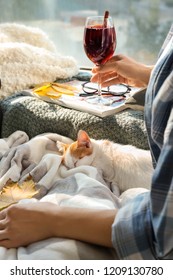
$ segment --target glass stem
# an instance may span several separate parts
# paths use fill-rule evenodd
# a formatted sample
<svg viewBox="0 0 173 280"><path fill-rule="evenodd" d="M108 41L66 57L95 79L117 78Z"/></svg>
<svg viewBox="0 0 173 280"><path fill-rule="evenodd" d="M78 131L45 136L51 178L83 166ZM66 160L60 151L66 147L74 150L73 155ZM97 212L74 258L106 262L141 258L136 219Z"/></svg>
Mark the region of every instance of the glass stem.
<svg viewBox="0 0 173 280"><path fill-rule="evenodd" d="M102 93L102 91L100 81L100 75L98 75L98 96L101 97Z"/></svg>

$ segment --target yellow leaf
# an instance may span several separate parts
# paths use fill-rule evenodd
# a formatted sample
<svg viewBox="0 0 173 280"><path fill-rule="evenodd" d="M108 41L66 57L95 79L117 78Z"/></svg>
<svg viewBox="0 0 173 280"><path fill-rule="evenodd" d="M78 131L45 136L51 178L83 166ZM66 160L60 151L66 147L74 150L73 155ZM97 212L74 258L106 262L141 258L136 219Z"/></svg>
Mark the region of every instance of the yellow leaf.
<svg viewBox="0 0 173 280"><path fill-rule="evenodd" d="M9 181L7 183L3 188L0 193L0 210L1 210L11 205L12 204L19 202L22 199L30 198L37 194L38 192L35 188L35 184L31 177L27 177L29 178L21 184L19 186L19 184L15 182Z"/></svg>
<svg viewBox="0 0 173 280"><path fill-rule="evenodd" d="M73 96L75 92L79 92L80 91L76 87L69 85L61 83L44 83L40 85L39 85L34 88L33 87L33 92L38 95L43 96L45 96L53 98L60 98L62 94Z"/></svg>
<svg viewBox="0 0 173 280"><path fill-rule="evenodd" d="M50 97L51 98L60 98L62 94L55 92L51 92L41 91L39 92L35 92L37 95Z"/></svg>
<svg viewBox="0 0 173 280"><path fill-rule="evenodd" d="M71 90L72 91L78 91L77 87L67 84L63 83L52 83L53 86L58 87L59 87Z"/></svg>

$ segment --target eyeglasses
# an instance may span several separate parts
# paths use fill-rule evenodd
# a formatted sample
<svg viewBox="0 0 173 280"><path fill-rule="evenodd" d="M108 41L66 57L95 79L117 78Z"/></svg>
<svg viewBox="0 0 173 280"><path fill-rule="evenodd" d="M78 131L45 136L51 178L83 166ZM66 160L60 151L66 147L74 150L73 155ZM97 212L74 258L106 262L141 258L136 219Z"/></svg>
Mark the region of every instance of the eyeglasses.
<svg viewBox="0 0 173 280"><path fill-rule="evenodd" d="M119 85L108 86L110 87L102 88L102 90L103 94L126 97L126 94L129 93L130 93L131 89L128 85L124 84L117 84ZM82 87L84 94L80 94L80 96L91 96L97 93L98 92L97 85L97 84L90 82L86 82L82 84Z"/></svg>

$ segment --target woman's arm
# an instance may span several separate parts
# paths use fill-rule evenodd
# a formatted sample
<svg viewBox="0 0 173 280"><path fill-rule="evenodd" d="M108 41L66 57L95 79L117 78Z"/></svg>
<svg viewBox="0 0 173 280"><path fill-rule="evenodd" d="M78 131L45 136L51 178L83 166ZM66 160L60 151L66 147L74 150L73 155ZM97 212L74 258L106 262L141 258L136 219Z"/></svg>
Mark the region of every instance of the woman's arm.
<svg viewBox="0 0 173 280"><path fill-rule="evenodd" d="M60 207L52 203L38 202L39 203L17 204L13 205L6 209L0 212L0 245L9 248L23 246L25 246L31 243L51 237L57 237L74 239L82 241L96 244L111 247L112 245L111 237L112 225L116 214L116 210L95 210L66 207Z"/></svg>
<svg viewBox="0 0 173 280"><path fill-rule="evenodd" d="M154 66L148 66L144 64L137 62L133 59L125 56L123 55L117 55L115 56L114 56L103 65L96 67L93 68L92 73L93 71L93 76L91 80L93 82L97 82L101 83L102 87L106 86L115 85L113 84L123 83L127 84L131 86L140 87L146 87L148 84L151 73L152 70Z"/></svg>

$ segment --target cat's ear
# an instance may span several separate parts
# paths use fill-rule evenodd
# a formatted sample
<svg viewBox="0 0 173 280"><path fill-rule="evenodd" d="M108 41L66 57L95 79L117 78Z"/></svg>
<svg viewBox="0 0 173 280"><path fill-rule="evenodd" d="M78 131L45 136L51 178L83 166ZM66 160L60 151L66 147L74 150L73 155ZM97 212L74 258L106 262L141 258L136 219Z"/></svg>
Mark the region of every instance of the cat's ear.
<svg viewBox="0 0 173 280"><path fill-rule="evenodd" d="M91 142L90 138L87 133L83 130L79 130L77 138L77 143L78 147L82 147L91 148L92 144L91 146Z"/></svg>

